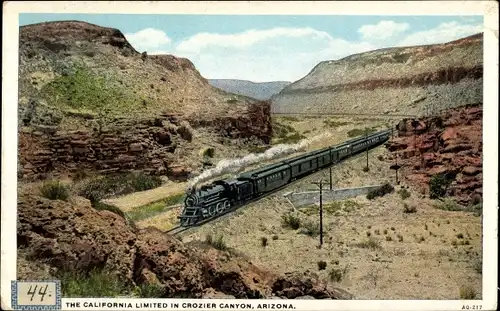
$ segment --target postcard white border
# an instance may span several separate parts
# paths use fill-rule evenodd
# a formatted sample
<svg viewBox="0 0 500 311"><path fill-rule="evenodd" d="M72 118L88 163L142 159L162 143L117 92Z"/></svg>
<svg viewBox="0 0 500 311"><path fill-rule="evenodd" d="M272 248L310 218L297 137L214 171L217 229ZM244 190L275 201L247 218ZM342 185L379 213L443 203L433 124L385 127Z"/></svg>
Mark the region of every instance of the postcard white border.
<svg viewBox="0 0 500 311"><path fill-rule="evenodd" d="M383 1L325 2L321 1L287 2L254 1L240 2L221 1L189 2L147 2L117 1L103 2L93 1L71 2L20 1L20 2L3 2L2 116L1 237L1 300L2 309L10 309L10 281L16 278L17 249L16 245L17 201L17 140L18 53L19 13L78 13L179 14L230 14L248 15L252 14L301 15L484 15L484 72L483 165L483 183L484 201L483 220L483 272L482 300L467 301L459 300L362 300L345 301L325 300L288 300L282 301L292 303L301 310L461 310L464 305L482 305L482 310L495 310L497 306L496 293L498 252L497 248L498 198L498 153L498 1L403 1L395 2ZM136 299L63 299L63 309L66 302L87 301L130 301L135 305ZM196 302L221 302L234 303L234 300L196 300ZM259 300L251 303L277 303L277 300ZM159 300L141 299L142 302ZM185 301L179 299L167 301Z"/></svg>

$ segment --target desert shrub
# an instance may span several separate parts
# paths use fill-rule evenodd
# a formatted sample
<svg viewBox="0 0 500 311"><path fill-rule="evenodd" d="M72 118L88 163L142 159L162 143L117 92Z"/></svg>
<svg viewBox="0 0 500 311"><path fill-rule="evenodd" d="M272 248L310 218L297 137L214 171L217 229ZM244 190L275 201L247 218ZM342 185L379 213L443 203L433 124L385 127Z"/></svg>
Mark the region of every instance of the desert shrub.
<svg viewBox="0 0 500 311"><path fill-rule="evenodd" d="M80 168L81 169L77 169L74 174L73 177L74 180L77 181L84 180L82 179L88 178L89 175L88 174L85 170Z"/></svg>
<svg viewBox="0 0 500 311"><path fill-rule="evenodd" d="M404 200L410 197L411 196L410 192L406 189L400 189L398 192L398 193L400 196L402 200Z"/></svg>
<svg viewBox="0 0 500 311"><path fill-rule="evenodd" d="M141 284L139 287L139 296L142 298L162 298L165 294L166 293L165 288L158 284Z"/></svg>
<svg viewBox="0 0 500 311"><path fill-rule="evenodd" d="M130 288L116 276L99 269L95 269L87 273L79 271L58 271L58 277L61 281L62 296L66 298L81 297L109 297L111 298L123 295L130 294Z"/></svg>
<svg viewBox="0 0 500 311"><path fill-rule="evenodd" d="M131 187L136 191L143 191L151 189L158 187L162 184L162 180L158 176L154 176L142 173L137 173L139 174L133 174L129 175L130 177Z"/></svg>
<svg viewBox="0 0 500 311"><path fill-rule="evenodd" d="M278 238L278 235L273 235L272 239L274 240L278 240L279 236Z"/></svg>
<svg viewBox="0 0 500 311"><path fill-rule="evenodd" d="M388 231L387 229L384 229L383 232L385 235L389 232Z"/></svg>
<svg viewBox="0 0 500 311"><path fill-rule="evenodd" d="M380 235L380 230L379 229L375 229L374 232L376 235Z"/></svg>
<svg viewBox="0 0 500 311"><path fill-rule="evenodd" d="M371 236L371 232L367 231L369 232L366 232L367 237L370 237Z"/></svg>
<svg viewBox="0 0 500 311"><path fill-rule="evenodd" d="M368 172L369 171L369 167L368 166L364 166L362 170L364 171L362 172Z"/></svg>
<svg viewBox="0 0 500 311"><path fill-rule="evenodd" d="M392 237L390 236L386 236L386 241L392 241Z"/></svg>
<svg viewBox="0 0 500 311"><path fill-rule="evenodd" d="M381 197L394 191L394 187L388 183L386 183L376 188L369 191L367 195L367 199L371 200L376 198L377 197Z"/></svg>
<svg viewBox="0 0 500 311"><path fill-rule="evenodd" d="M468 285L464 285L460 287L459 291L460 299L469 300L475 299L477 294L475 290L472 286Z"/></svg>
<svg viewBox="0 0 500 311"><path fill-rule="evenodd" d="M403 242L403 238L404 239L402 235L400 234L397 235L398 239L399 242Z"/></svg>
<svg viewBox="0 0 500 311"><path fill-rule="evenodd" d="M368 238L368 239L358 243L355 243L354 246L361 248L376 249L380 249L381 247L380 242L377 240L373 238Z"/></svg>
<svg viewBox="0 0 500 311"><path fill-rule="evenodd" d="M210 148L205 148L202 153L202 156L205 157L213 158L215 155L215 149L212 147L208 147Z"/></svg>
<svg viewBox="0 0 500 311"><path fill-rule="evenodd" d="M346 273L346 269L332 268L329 273L329 277L332 282L341 282L344 277Z"/></svg>
<svg viewBox="0 0 500 311"><path fill-rule="evenodd" d="M415 206L410 206L406 203L404 203L403 206L403 212L406 213L416 213L417 210Z"/></svg>
<svg viewBox="0 0 500 311"><path fill-rule="evenodd" d="M301 224L301 222L300 218L296 215L292 213L288 213L283 216L282 221L284 227L287 227L292 229L295 230L299 228Z"/></svg>
<svg viewBox="0 0 500 311"><path fill-rule="evenodd" d="M300 233L308 235L312 237L314 237L320 234L320 230L319 226L320 225L315 222L311 221L306 221L302 226Z"/></svg>
<svg viewBox="0 0 500 311"><path fill-rule="evenodd" d="M262 247L266 247L268 245L268 241L267 237L262 237L261 239L261 243Z"/></svg>
<svg viewBox="0 0 500 311"><path fill-rule="evenodd" d="M220 250L224 251L229 249L229 248L224 240L224 239L223 235L219 235L216 239L213 239L212 235L207 235L205 241L206 243L219 250Z"/></svg>
<svg viewBox="0 0 500 311"><path fill-rule="evenodd" d="M459 239L463 239L464 237L462 233L460 233L455 236Z"/></svg>
<svg viewBox="0 0 500 311"><path fill-rule="evenodd" d="M327 266L327 263L324 261L320 261L316 264L318 265L318 270L325 270Z"/></svg>
<svg viewBox="0 0 500 311"><path fill-rule="evenodd" d="M42 196L51 200L67 200L69 196L69 187L63 184L59 181L48 181L44 183L40 189Z"/></svg>
<svg viewBox="0 0 500 311"><path fill-rule="evenodd" d="M444 196L445 195L448 188L452 181L452 180L448 178L445 174L437 174L439 175L435 175L430 179L429 184L429 188L430 198L433 199L439 198Z"/></svg>

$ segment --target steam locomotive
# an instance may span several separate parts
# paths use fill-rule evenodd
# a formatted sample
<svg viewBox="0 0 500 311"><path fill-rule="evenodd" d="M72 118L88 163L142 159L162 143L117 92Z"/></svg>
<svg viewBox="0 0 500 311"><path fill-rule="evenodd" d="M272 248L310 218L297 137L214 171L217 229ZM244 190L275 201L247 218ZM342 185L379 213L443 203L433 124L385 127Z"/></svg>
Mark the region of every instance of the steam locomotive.
<svg viewBox="0 0 500 311"><path fill-rule="evenodd" d="M304 177L318 170L328 167L356 154L375 147L387 141L392 130L384 130L368 135L349 140L343 143L311 152L254 170L246 172L233 179L219 180L188 193L184 202L184 210L179 217L181 226L186 227L195 225L201 221L216 217L231 210L238 208L252 200L256 199L287 185L293 181Z"/></svg>

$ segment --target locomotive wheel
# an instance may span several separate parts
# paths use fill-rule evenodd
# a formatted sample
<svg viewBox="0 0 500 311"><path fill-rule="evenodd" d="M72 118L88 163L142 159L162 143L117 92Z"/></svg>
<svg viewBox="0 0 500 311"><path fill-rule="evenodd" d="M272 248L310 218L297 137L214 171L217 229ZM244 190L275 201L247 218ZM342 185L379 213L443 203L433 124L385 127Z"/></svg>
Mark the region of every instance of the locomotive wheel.
<svg viewBox="0 0 500 311"><path fill-rule="evenodd" d="M230 202L227 200L224 202L224 210L226 210L230 208L231 206Z"/></svg>
<svg viewBox="0 0 500 311"><path fill-rule="evenodd" d="M216 213L216 207L214 206L210 206L209 209L209 216L211 216L211 217L215 215Z"/></svg>
<svg viewBox="0 0 500 311"><path fill-rule="evenodd" d="M216 212L218 213L222 213L224 211L224 207L222 203L217 203L216 208Z"/></svg>

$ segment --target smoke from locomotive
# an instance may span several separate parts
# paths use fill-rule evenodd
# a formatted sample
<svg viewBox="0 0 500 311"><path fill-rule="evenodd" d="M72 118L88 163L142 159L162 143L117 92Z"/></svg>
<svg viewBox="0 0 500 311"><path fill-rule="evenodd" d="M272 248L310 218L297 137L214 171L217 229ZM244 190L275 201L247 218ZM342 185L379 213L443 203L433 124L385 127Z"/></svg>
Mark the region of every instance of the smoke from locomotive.
<svg viewBox="0 0 500 311"><path fill-rule="evenodd" d="M223 174L236 173L244 169L248 166L262 161L274 159L278 157L290 154L305 149L307 146L316 141L327 138L332 135L330 133L324 133L311 138L302 140L296 144L281 144L274 146L262 153L256 154L252 153L237 159L224 159L218 162L216 167L205 171L193 179L189 184L186 192L189 193L193 191L196 186L200 183Z"/></svg>

